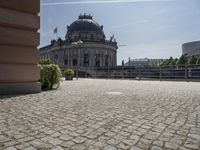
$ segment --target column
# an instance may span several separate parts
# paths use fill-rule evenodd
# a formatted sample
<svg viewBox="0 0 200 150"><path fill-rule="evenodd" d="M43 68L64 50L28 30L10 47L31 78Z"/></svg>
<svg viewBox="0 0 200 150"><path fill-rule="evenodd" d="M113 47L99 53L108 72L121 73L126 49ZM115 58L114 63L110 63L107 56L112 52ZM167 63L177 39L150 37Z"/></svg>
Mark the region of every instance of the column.
<svg viewBox="0 0 200 150"><path fill-rule="evenodd" d="M38 81L40 77L40 70L38 64L40 56L39 55L39 51L37 48L39 44L39 33L37 32L40 27L40 19L38 15L40 7L40 0L0 0L0 34L1 32L0 41L0 94L4 94L33 93L41 91L41 86Z"/></svg>

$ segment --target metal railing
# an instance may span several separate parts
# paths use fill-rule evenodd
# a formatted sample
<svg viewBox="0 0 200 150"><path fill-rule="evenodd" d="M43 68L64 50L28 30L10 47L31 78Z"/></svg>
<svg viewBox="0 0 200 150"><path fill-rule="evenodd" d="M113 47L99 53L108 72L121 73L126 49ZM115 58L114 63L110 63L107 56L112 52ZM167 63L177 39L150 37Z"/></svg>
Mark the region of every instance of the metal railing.
<svg viewBox="0 0 200 150"><path fill-rule="evenodd" d="M184 80L188 81L195 80L200 80L200 65L180 65L176 66L169 66L149 67L130 67L124 66L108 67L100 68L95 70L96 72L95 77L98 78L122 78L139 79L149 79L168 80Z"/></svg>
<svg viewBox="0 0 200 150"><path fill-rule="evenodd" d="M152 79L159 80L176 80L195 81L200 81L200 65L178 65L174 66L169 66L149 67L140 67L124 66L106 67L102 67L97 69L89 67L87 68L83 67L79 67L78 76L79 77L86 78L90 77L95 78L113 78L132 79L136 79L140 80L145 79L149 79L154 80ZM76 73L76 69L71 68L75 70L75 77L77 77Z"/></svg>

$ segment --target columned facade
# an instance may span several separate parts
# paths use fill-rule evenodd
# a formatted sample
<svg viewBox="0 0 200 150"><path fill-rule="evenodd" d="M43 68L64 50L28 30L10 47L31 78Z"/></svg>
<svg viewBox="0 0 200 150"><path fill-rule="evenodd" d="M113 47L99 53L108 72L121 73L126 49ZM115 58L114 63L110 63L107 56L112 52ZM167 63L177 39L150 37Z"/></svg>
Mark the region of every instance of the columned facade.
<svg viewBox="0 0 200 150"><path fill-rule="evenodd" d="M103 31L103 26L99 26L92 18L92 16L88 15L80 15L78 19L69 26L67 32L65 40L60 39L51 41L51 44L45 47L41 48L40 55L42 59L50 59L54 63L60 66L62 70L68 69L72 69L89 73L87 74L93 75L92 71L100 67L111 67L117 65L117 43L113 36L108 40L104 39L106 38Z"/></svg>

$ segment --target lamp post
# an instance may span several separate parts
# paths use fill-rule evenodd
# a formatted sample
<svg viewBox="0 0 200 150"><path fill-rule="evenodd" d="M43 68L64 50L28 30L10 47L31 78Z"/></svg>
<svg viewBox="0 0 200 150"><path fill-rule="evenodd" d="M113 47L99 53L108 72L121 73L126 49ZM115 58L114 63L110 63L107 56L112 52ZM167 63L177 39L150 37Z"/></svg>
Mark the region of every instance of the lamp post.
<svg viewBox="0 0 200 150"><path fill-rule="evenodd" d="M129 56L129 78L131 78L131 58Z"/></svg>
<svg viewBox="0 0 200 150"><path fill-rule="evenodd" d="M78 56L76 68L76 78L78 81L78 66L80 63L79 64L80 51L79 53L80 49L79 49L83 43L84 42L80 40L76 42L72 42L72 46L75 48L77 48L78 54Z"/></svg>
<svg viewBox="0 0 200 150"><path fill-rule="evenodd" d="M122 80L124 77L124 60L122 60Z"/></svg>

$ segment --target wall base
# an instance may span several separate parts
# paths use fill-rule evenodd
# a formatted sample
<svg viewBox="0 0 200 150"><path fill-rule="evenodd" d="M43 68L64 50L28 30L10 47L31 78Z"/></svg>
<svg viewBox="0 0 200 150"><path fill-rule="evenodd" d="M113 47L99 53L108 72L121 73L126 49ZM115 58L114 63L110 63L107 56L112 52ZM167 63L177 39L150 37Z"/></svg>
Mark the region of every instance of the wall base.
<svg viewBox="0 0 200 150"><path fill-rule="evenodd" d="M34 82L32 83L0 83L0 95L16 94L24 94L37 93L41 92L41 83L39 82Z"/></svg>

